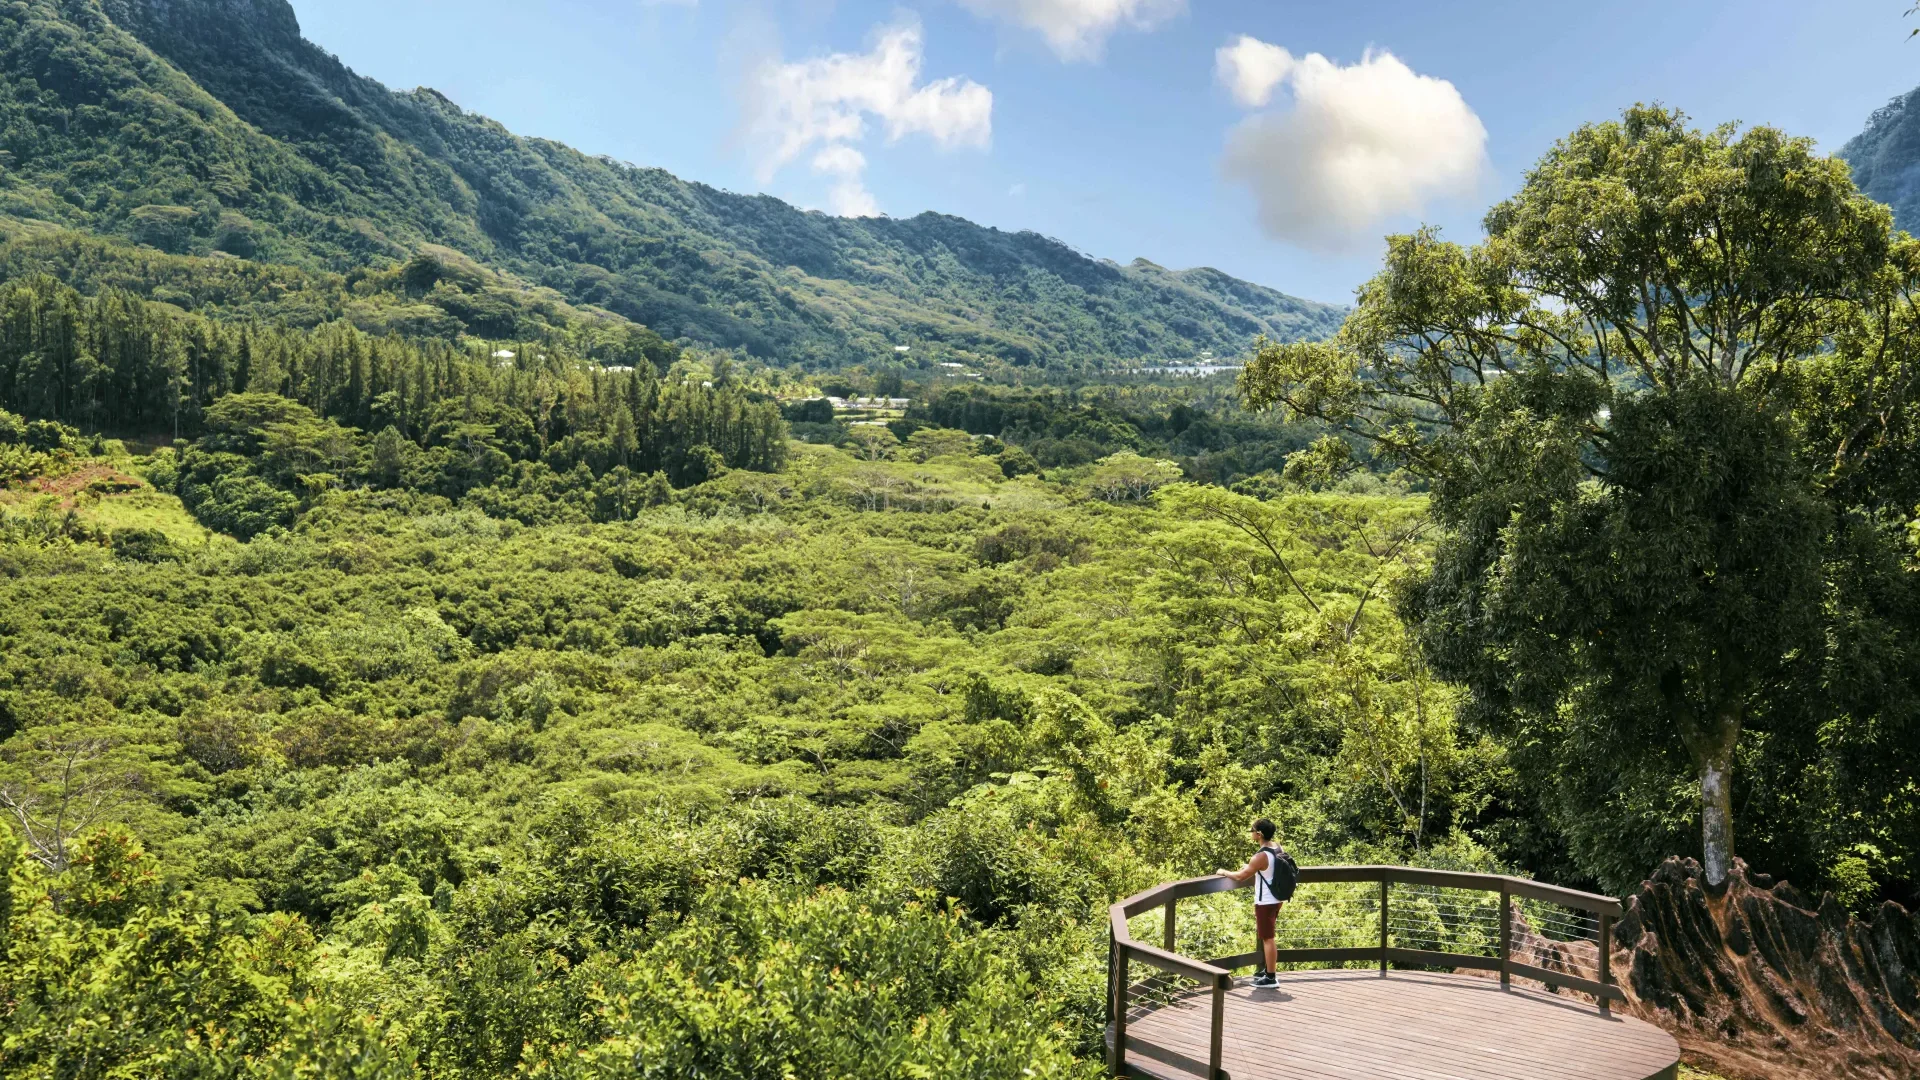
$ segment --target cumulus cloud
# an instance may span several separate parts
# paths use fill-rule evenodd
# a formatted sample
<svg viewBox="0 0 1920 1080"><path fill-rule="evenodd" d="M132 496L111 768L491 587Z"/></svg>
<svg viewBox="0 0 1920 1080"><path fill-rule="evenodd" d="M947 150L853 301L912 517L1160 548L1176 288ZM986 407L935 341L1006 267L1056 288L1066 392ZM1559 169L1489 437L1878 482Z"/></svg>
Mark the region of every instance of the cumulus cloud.
<svg viewBox="0 0 1920 1080"><path fill-rule="evenodd" d="M832 144L816 153L811 162L813 170L836 178L829 194L829 208L832 213L846 217L880 216L881 212L877 202L864 185L863 176L866 165L866 157L857 150L844 144Z"/></svg>
<svg viewBox="0 0 1920 1080"><path fill-rule="evenodd" d="M1470 194L1483 176L1487 133L1481 121L1450 82L1418 74L1387 52L1369 52L1356 64L1341 66L1316 53L1298 58L1280 47L1244 35L1216 52L1216 78L1240 104L1253 109L1268 104L1284 86L1292 105L1249 117L1229 132L1221 167L1228 178L1246 185L1254 195L1262 228L1274 237L1322 250L1348 248L1390 217L1420 212L1432 199Z"/></svg>
<svg viewBox="0 0 1920 1080"><path fill-rule="evenodd" d="M1150 29L1185 10L1185 0L959 0L962 6L980 16L1007 22L1039 33L1061 60L1098 60L1108 37L1121 28Z"/></svg>
<svg viewBox="0 0 1920 1080"><path fill-rule="evenodd" d="M1265 106L1270 101L1273 92L1297 63L1287 49L1246 35L1242 35L1231 44L1216 50L1216 75L1220 82L1229 89L1237 103L1249 108Z"/></svg>
<svg viewBox="0 0 1920 1080"><path fill-rule="evenodd" d="M822 149L813 157L812 166L817 171L834 175L851 176L859 176L866 166L865 156L854 148L841 144L835 144Z"/></svg>
<svg viewBox="0 0 1920 1080"><path fill-rule="evenodd" d="M986 148L991 138L992 93L985 87L961 77L921 82L923 38L917 22L905 22L878 30L869 52L839 54L794 62L768 61L754 72L749 86L747 134L759 151L758 176L762 183L770 182L780 170L813 150L813 170L837 177L834 193L835 213L878 214L880 210L862 183L867 158L854 147L868 136L870 121L877 122L889 144L911 135L925 135L941 148Z"/></svg>

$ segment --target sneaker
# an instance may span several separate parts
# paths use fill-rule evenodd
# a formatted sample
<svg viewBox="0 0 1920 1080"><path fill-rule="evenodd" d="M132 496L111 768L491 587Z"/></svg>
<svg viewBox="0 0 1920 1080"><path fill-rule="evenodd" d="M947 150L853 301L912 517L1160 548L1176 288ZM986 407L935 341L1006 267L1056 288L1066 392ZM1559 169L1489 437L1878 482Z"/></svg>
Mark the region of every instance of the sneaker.
<svg viewBox="0 0 1920 1080"><path fill-rule="evenodd" d="M1256 988L1270 988L1277 987L1278 981L1274 973L1266 971L1258 971L1252 979L1252 986Z"/></svg>

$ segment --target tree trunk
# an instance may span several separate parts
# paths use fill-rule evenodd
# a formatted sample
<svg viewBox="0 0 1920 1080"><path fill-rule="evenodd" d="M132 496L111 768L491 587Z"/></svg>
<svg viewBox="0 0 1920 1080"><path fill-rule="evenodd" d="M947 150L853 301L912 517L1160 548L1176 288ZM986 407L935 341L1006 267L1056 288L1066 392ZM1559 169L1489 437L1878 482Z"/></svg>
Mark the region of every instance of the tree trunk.
<svg viewBox="0 0 1920 1080"><path fill-rule="evenodd" d="M1702 811L1703 864L1707 882L1715 887L1725 883L1730 872L1733 849L1733 828L1731 798L1731 753L1721 760L1704 764L1700 772Z"/></svg>
<svg viewBox="0 0 1920 1080"><path fill-rule="evenodd" d="M1735 709L1716 717L1711 729L1694 733L1685 740L1696 765L1700 782L1702 845L1702 861L1707 882L1716 887L1725 883L1731 870L1733 854L1732 776L1734 753L1743 724L1741 714Z"/></svg>

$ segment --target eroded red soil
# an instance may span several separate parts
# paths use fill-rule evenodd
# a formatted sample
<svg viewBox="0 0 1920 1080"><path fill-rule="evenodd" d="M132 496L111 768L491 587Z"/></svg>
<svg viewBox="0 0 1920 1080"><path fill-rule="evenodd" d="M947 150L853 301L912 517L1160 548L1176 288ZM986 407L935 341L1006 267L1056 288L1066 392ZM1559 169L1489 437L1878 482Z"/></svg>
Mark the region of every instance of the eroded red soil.
<svg viewBox="0 0 1920 1080"><path fill-rule="evenodd" d="M58 498L62 509L70 508L80 494L90 488L103 495L118 494L133 491L145 486L138 478L106 465L88 465L56 477L38 477L20 489L31 495L53 495Z"/></svg>

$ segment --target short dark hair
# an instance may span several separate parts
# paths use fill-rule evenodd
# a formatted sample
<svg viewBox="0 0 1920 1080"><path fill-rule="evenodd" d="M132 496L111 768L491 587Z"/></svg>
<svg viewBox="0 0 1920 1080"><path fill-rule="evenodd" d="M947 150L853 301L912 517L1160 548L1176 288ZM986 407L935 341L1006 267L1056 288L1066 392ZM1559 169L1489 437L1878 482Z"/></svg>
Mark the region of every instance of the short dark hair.
<svg viewBox="0 0 1920 1080"><path fill-rule="evenodd" d="M1265 841L1272 841L1276 832L1276 825L1270 820L1263 817L1254 821L1251 826L1252 830L1258 832Z"/></svg>

